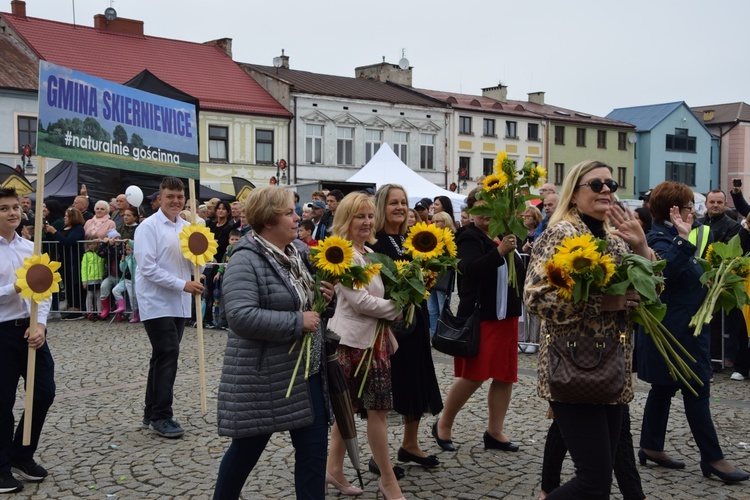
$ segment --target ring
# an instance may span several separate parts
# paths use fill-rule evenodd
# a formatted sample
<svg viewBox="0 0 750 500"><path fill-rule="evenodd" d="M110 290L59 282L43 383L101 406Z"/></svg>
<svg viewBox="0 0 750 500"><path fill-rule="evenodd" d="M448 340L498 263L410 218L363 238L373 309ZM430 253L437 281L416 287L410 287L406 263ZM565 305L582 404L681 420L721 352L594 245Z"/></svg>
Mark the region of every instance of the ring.
<svg viewBox="0 0 750 500"><path fill-rule="evenodd" d="M625 302L626 307L630 307L630 301L628 300L626 300L626 304Z"/></svg>

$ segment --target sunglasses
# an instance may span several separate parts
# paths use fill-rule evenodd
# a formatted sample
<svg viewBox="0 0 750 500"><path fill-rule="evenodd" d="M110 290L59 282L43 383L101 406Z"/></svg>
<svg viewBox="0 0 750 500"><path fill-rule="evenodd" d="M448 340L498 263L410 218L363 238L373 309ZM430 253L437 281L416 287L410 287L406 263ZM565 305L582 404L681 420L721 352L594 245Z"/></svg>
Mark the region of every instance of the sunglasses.
<svg viewBox="0 0 750 500"><path fill-rule="evenodd" d="M598 180L593 180L587 183L580 184L576 187L587 186L595 193L600 193L605 185L607 186L611 193L616 192L619 186L617 182L612 179L609 179L604 181L596 179Z"/></svg>

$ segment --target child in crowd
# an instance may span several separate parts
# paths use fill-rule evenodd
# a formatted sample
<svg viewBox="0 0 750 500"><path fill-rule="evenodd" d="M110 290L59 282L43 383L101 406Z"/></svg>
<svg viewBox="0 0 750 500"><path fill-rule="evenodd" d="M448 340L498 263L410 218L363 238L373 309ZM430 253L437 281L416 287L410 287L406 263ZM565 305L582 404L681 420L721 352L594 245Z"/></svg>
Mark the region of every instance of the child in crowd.
<svg viewBox="0 0 750 500"><path fill-rule="evenodd" d="M226 318L221 315L220 303L221 295L221 285L224 271L229 260L234 246L239 242L241 235L240 231L234 229L229 234L229 243L225 252L223 262L219 265L216 273L214 277L214 282L216 283L214 291L214 325L219 328L225 329L227 325L226 322Z"/></svg>
<svg viewBox="0 0 750 500"><path fill-rule="evenodd" d="M310 247L318 246L318 240L313 239L312 235L315 228L315 224L310 220L302 220L299 224L299 239Z"/></svg>
<svg viewBox="0 0 750 500"><path fill-rule="evenodd" d="M134 285L136 270L136 263L133 251L134 240L129 240L125 245L125 253L122 255L119 267L121 274L121 279L115 287L112 292L117 302L117 309L113 311L116 315L116 321L120 321L122 313L126 310L126 304L123 292L126 292L131 304L132 316L130 323L135 323L140 322L136 297L134 291Z"/></svg>
<svg viewBox="0 0 750 500"><path fill-rule="evenodd" d="M102 319L106 319L110 312L110 298L111 292L118 282L118 264L119 258L123 253L119 232L114 229L110 229L107 233L106 237L100 240L97 254L105 260L105 275L100 287L100 292L99 297L101 304L101 312L98 316Z"/></svg>
<svg viewBox="0 0 750 500"><path fill-rule="evenodd" d="M99 304L96 299L99 295L100 286L104 277L105 267L105 260L97 254L99 247L99 240L86 243L87 250L82 257L81 268L81 282L85 286L87 291L86 300L87 319L94 320L98 319Z"/></svg>

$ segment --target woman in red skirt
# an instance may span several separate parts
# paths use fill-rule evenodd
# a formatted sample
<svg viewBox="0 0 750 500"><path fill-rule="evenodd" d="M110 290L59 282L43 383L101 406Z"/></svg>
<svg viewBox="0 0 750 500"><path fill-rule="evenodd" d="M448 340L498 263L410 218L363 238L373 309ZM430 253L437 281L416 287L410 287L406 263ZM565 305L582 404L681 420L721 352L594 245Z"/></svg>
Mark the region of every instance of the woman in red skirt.
<svg viewBox="0 0 750 500"><path fill-rule="evenodd" d="M519 447L512 443L504 431L504 421L510 402L513 383L517 382L518 350L518 318L521 313L521 298L512 287L508 287L506 259L514 258L519 287L523 286L525 274L522 260L516 250L518 242L514 235L505 236L498 245L488 234L490 217L472 215L473 224L462 231L457 240L459 262L458 291L460 299L458 317L468 317L473 313L477 299L481 303L480 354L474 358L454 358L454 369L457 379L450 388L442 415L433 427L433 435L441 448L447 451L456 451L452 439L452 427L456 416L476 390L488 379L492 380L488 395L488 425L483 437L485 449L497 449L505 451L517 451ZM475 198L478 188L470 193L467 199L469 208L485 202Z"/></svg>

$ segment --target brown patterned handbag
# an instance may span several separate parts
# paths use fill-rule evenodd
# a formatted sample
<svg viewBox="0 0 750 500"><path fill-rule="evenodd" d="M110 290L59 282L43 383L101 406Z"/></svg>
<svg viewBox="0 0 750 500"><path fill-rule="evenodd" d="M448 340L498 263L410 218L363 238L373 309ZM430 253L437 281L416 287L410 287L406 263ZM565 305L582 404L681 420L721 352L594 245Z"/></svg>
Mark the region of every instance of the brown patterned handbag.
<svg viewBox="0 0 750 500"><path fill-rule="evenodd" d="M617 402L626 384L626 369L624 344L626 335L621 334L619 340L612 337L597 337L585 336L563 337L552 340L547 336L549 363L549 386L552 399L557 402L584 404L611 404Z"/></svg>

